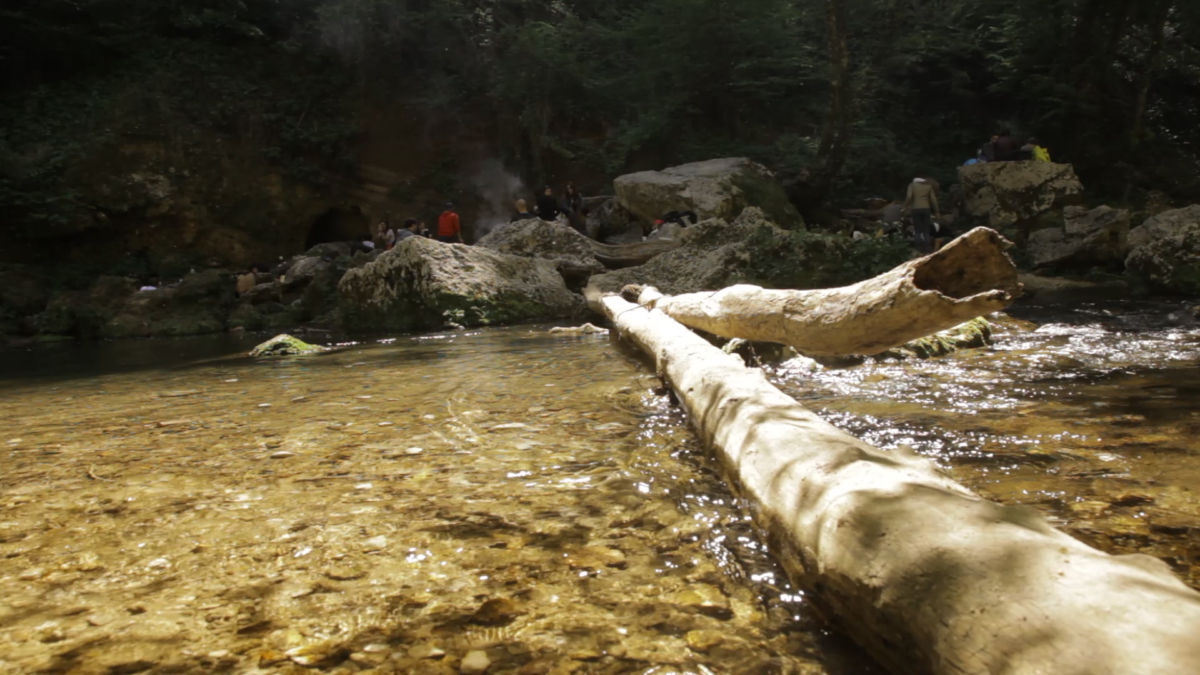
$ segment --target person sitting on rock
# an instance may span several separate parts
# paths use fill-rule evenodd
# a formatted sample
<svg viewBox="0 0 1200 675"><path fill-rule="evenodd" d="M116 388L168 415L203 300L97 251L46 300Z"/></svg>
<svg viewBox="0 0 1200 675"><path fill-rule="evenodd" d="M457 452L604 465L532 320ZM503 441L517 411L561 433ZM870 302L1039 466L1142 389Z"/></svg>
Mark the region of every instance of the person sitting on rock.
<svg viewBox="0 0 1200 675"><path fill-rule="evenodd" d="M989 141L983 145L980 151L979 156L982 162L984 163L997 161L997 144L999 140L999 135L994 134Z"/></svg>
<svg viewBox="0 0 1200 675"><path fill-rule="evenodd" d="M1028 139L1027 144L1020 149L1024 152L1028 152L1030 157L1034 161L1044 163L1050 163L1051 159L1049 151L1045 147L1041 146L1036 138L1032 137Z"/></svg>
<svg viewBox="0 0 1200 675"><path fill-rule="evenodd" d="M460 218L458 214L454 212L452 203L448 201L445 205L445 209L439 217L438 223L437 240L443 243L464 243L462 235Z"/></svg>
<svg viewBox="0 0 1200 675"><path fill-rule="evenodd" d="M933 223L931 212L936 214L940 219L940 210L934 186L924 176L918 175L909 186L904 204L904 210L910 211L914 228L914 245L921 254L928 254L933 252Z"/></svg>
<svg viewBox="0 0 1200 675"><path fill-rule="evenodd" d="M351 253L363 252L370 253L375 250L374 238L369 234L364 233L355 239L351 246Z"/></svg>
<svg viewBox="0 0 1200 675"><path fill-rule="evenodd" d="M536 214L530 212L526 200L522 199L518 199L515 203L515 205L517 212L510 222L516 222L530 220L538 218Z"/></svg>
<svg viewBox="0 0 1200 675"><path fill-rule="evenodd" d="M537 199L537 207L538 217L545 221L552 222L556 221L560 212L559 206L553 194L553 189L548 185L544 187L543 194Z"/></svg>
<svg viewBox="0 0 1200 675"><path fill-rule="evenodd" d="M698 215L693 211L671 211L661 216L655 223L656 226L660 226L666 223L674 223L684 227L698 223Z"/></svg>
<svg viewBox="0 0 1200 675"><path fill-rule="evenodd" d="M257 267L251 267L249 271L238 276L236 280L236 290L239 296L245 295L253 290L257 285Z"/></svg>
<svg viewBox="0 0 1200 675"><path fill-rule="evenodd" d="M373 242L376 248L383 250L390 250L396 242L395 234L392 230L388 221L384 220L379 223L377 227L377 235Z"/></svg>
<svg viewBox="0 0 1200 675"><path fill-rule="evenodd" d="M396 234L395 241L397 245L407 239L420 236L419 231L420 223L414 219L407 219L404 224L404 228L397 231Z"/></svg>
<svg viewBox="0 0 1200 675"><path fill-rule="evenodd" d="M1017 160L1019 148L1017 141L1009 130L1003 130L995 141L996 161L1000 161L1004 162Z"/></svg>

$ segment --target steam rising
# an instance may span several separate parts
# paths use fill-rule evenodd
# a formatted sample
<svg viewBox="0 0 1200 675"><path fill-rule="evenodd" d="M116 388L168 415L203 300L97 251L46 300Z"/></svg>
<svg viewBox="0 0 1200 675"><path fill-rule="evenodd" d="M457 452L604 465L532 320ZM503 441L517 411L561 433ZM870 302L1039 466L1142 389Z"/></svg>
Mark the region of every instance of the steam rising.
<svg viewBox="0 0 1200 675"><path fill-rule="evenodd" d="M508 222L515 209L513 203L526 192L526 187L519 177L505 169L503 163L495 159L488 159L478 162L468 179L475 192L483 202L474 228L475 238L482 238L499 225Z"/></svg>

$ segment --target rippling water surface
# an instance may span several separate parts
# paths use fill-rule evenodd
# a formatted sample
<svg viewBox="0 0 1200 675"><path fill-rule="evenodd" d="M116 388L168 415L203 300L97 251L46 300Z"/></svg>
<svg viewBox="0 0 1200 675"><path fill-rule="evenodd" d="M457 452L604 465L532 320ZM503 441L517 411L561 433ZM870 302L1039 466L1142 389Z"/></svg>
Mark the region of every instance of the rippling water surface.
<svg viewBox="0 0 1200 675"><path fill-rule="evenodd" d="M1171 325L1195 323L1177 306L1142 303L1112 303L1023 309L1015 312L1041 325L1000 329L995 346L928 361L870 361L861 365L825 368L799 360L771 370L779 386L832 422L883 449L906 445L938 461L957 479L985 496L1007 503L1027 504L1044 511L1056 525L1093 545L1113 553L1145 552L1166 561L1192 586L1200 589L1200 441L1200 329Z"/></svg>
<svg viewBox="0 0 1200 675"><path fill-rule="evenodd" d="M644 367L606 337L562 338L529 327L373 342L310 358L257 361L240 356L253 345L229 339L122 342L0 355L0 673L178 673L454 673L471 650L485 650L493 673L784 673L867 675L880 672L820 621L801 593L791 588L682 419ZM851 395L866 408L830 410L844 423L873 431L878 442L913 442L943 452L917 431L920 416L954 415L966 396L869 386L855 376L831 371L804 384ZM1005 416L1020 408L1021 394L1009 391L1012 404L995 403ZM1018 359L1019 341L994 358ZM962 439L987 438L987 432L962 429ZM1069 340L1049 334L1021 340Z"/></svg>

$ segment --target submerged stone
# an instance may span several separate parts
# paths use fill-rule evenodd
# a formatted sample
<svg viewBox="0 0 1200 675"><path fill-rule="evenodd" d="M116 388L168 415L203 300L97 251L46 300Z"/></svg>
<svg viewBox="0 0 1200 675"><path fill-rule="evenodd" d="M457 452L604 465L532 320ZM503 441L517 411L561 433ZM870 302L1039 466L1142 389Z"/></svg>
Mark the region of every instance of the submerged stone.
<svg viewBox="0 0 1200 675"><path fill-rule="evenodd" d="M286 334L281 334L261 344L249 354L254 357L307 355L324 352L327 348L317 345L312 345Z"/></svg>

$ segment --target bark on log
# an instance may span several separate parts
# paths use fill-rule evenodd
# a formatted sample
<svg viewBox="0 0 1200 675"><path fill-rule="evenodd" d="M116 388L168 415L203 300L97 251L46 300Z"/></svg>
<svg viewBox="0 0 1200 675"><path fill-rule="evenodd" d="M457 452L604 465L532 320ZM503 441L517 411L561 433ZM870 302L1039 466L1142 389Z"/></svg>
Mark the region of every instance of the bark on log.
<svg viewBox="0 0 1200 675"><path fill-rule="evenodd" d="M884 275L844 288L805 291L765 289L745 284L714 292L662 297L653 306L686 326L724 337L785 344L804 354L819 356L874 355L1004 308L1022 294L1016 268L1004 252L1011 244L993 230L979 227L931 255L907 263Z"/></svg>
<svg viewBox="0 0 1200 675"><path fill-rule="evenodd" d="M703 440L720 454L730 476L757 505L755 513L791 574L837 614L845 628L892 672L943 675L1194 675L1200 671L1200 595L1186 587L1162 561L1143 555L1109 556L1053 529L1036 510L987 502L939 473L928 460L908 453L881 451L831 426L771 385L760 371L746 368L736 356L728 356L661 312L607 295L595 301L621 333L653 358L659 372L673 388Z"/></svg>
<svg viewBox="0 0 1200 675"><path fill-rule="evenodd" d="M680 247L682 242L675 240L657 241L618 245L603 244L598 242L592 242L591 246L597 260L607 268L613 270L639 266L645 264L657 256Z"/></svg>

